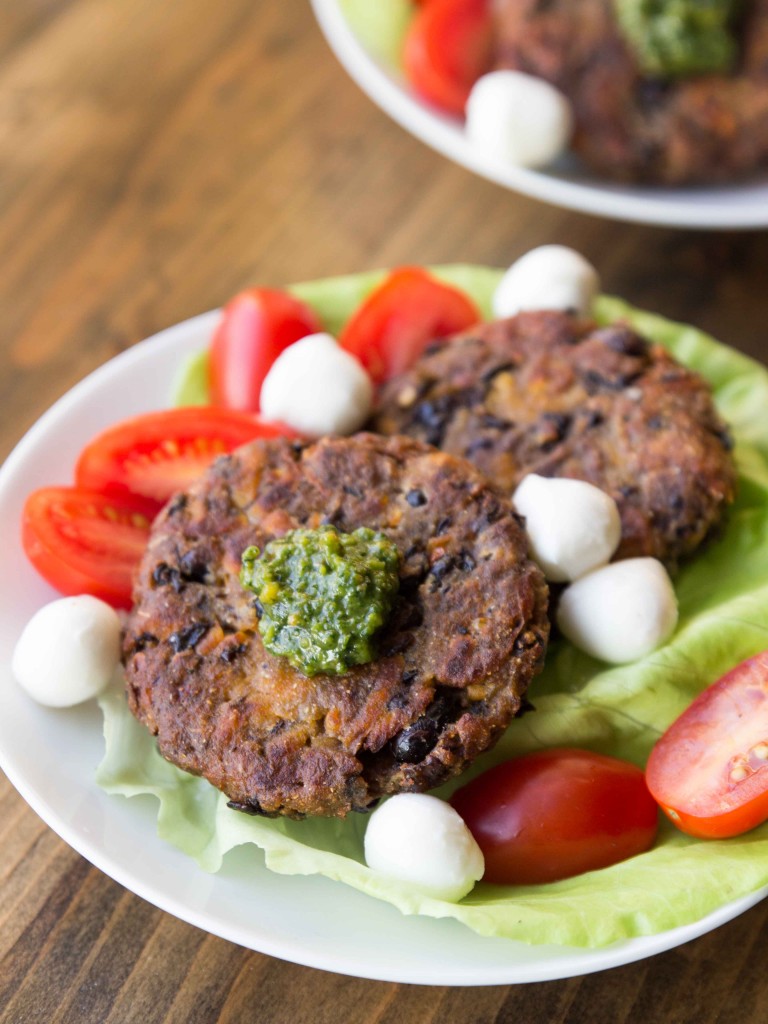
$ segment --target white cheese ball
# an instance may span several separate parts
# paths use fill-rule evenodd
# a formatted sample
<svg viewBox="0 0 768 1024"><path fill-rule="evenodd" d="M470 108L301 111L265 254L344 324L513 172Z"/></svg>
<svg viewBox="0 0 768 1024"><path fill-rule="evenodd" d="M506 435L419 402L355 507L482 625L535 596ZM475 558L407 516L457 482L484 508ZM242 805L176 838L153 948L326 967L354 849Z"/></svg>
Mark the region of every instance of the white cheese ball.
<svg viewBox="0 0 768 1024"><path fill-rule="evenodd" d="M466 133L472 144L489 157L503 163L531 168L542 167L552 162L566 150L573 131L573 117L571 105L562 92L545 80L519 71L498 69L480 77L472 87L466 106Z"/></svg>
<svg viewBox="0 0 768 1024"><path fill-rule="evenodd" d="M386 876L418 885L434 898L456 902L464 897L484 874L484 859L481 850L461 817L451 805L435 797L424 794L397 794L381 804L370 816L365 835L365 858L368 866Z"/></svg>
<svg viewBox="0 0 768 1024"><path fill-rule="evenodd" d="M661 562L648 556L620 561L598 569L571 584L561 595L557 613L557 624L564 635L582 650L603 661L618 664L634 661L648 655L668 639L676 627L678 615L676 598L670 578Z"/></svg>
<svg viewBox="0 0 768 1024"><path fill-rule="evenodd" d="M121 622L116 611L104 602L92 596L83 595L59 599L44 606L30 619L17 642L12 659L11 669L16 680L35 701L50 707L67 707L76 705L97 695L112 679L119 663Z"/></svg>
<svg viewBox="0 0 768 1024"><path fill-rule="evenodd" d="M612 497L593 485L583 481L563 478L546 478L531 473L521 481L513 495L513 502L518 512L524 516L531 554L551 582L573 581L609 561L618 546L621 536L621 521L616 503Z"/></svg>
<svg viewBox="0 0 768 1024"><path fill-rule="evenodd" d="M372 410L373 387L370 377L357 359L341 348L331 334L317 333L306 337L285 348L272 365L262 385L259 411L265 419L283 421L307 437L318 437L331 434L351 434L363 425Z"/></svg>
<svg viewBox="0 0 768 1024"><path fill-rule="evenodd" d="M583 316L589 314L593 303L600 290L600 278L595 268L581 254L566 246L551 244L532 249L509 267L497 287L492 300L494 315L499 318L511 317L523 311L542 310L570 311Z"/></svg>

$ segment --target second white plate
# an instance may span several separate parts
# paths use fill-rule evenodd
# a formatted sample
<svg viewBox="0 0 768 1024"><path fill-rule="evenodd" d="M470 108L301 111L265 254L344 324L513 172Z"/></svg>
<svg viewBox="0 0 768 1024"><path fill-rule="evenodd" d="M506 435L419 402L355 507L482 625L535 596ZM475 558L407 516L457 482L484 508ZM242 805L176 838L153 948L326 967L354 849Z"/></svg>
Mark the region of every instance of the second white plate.
<svg viewBox="0 0 768 1024"><path fill-rule="evenodd" d="M575 163L558 170L537 171L500 164L488 158L469 143L460 121L443 115L416 97L397 73L379 62L367 51L344 16L340 0L312 0L317 19L334 53L350 75L370 98L405 129L434 149L475 173L519 193L565 208L627 221L672 227L707 229L758 229L768 226L768 180L725 186L670 189L620 185L600 180Z"/></svg>

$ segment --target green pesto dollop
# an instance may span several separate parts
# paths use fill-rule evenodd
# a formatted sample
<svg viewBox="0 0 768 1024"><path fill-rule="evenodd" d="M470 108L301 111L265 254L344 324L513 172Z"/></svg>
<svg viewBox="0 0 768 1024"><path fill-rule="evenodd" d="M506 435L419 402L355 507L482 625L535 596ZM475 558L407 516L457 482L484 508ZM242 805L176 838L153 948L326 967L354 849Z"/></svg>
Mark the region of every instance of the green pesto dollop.
<svg viewBox="0 0 768 1024"><path fill-rule="evenodd" d="M728 72L733 66L738 56L738 45L734 30L734 22L742 5L742 0L614 0L617 19L623 35L635 53L642 70L648 75L671 78L700 74Z"/></svg>
<svg viewBox="0 0 768 1024"><path fill-rule="evenodd" d="M256 547L249 547L242 556L241 583L256 594L260 633L265 647L274 654L282 656L309 677L319 673L342 674L352 667L372 661L377 656L373 636L385 623L393 607L398 589L400 560L398 548L382 534L367 528L360 528L351 533L343 533L330 525L312 529L297 529L268 543L262 552Z"/></svg>

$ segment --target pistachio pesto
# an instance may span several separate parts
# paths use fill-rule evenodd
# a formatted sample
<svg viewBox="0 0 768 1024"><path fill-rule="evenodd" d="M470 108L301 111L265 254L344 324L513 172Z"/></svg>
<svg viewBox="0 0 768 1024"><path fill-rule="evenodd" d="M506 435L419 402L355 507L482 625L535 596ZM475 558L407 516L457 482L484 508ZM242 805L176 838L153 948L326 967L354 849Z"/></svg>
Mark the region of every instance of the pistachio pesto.
<svg viewBox="0 0 768 1024"><path fill-rule="evenodd" d="M742 6L742 0L613 0L617 18L622 33L634 52L642 70L648 75L671 78L700 74L728 72L734 66L738 53L738 44L734 29L734 24Z"/></svg>
<svg viewBox="0 0 768 1024"><path fill-rule="evenodd" d="M342 674L352 667L372 661L377 656L373 636L385 623L393 607L398 590L400 557L397 547L382 534L364 527L345 534L329 525L313 529L296 529L268 543L262 552L255 546L249 547L242 555L241 583L256 594L259 629L264 645L271 653L282 656L309 677L319 673Z"/></svg>

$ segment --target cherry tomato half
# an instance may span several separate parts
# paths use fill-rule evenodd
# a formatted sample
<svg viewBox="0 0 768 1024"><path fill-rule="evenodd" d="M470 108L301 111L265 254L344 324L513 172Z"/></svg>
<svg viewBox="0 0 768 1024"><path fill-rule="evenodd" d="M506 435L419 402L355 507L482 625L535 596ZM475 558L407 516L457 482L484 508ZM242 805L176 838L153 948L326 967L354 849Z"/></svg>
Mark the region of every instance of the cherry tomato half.
<svg viewBox="0 0 768 1024"><path fill-rule="evenodd" d="M130 608L133 574L146 547L154 508L140 498L130 497L111 498L98 493L71 487L46 487L33 492L26 501L22 516L22 543L28 558L44 579L63 595L91 594L117 607Z"/></svg>
<svg viewBox="0 0 768 1024"><path fill-rule="evenodd" d="M743 662L701 693L664 734L651 752L646 771L649 789L670 819L685 833L704 838L722 838L744 833L768 819L768 654L767 650Z"/></svg>
<svg viewBox="0 0 768 1024"><path fill-rule="evenodd" d="M420 267L406 267L395 270L372 292L348 321L339 339L340 345L361 361L375 382L379 383L407 369L431 342L444 338L478 322L481 315L473 302L461 291L441 282Z"/></svg>
<svg viewBox="0 0 768 1024"><path fill-rule="evenodd" d="M242 411L258 412L262 384L274 361L286 347L302 338L321 330L320 321L312 309L284 291L262 288L253 288L236 295L225 307L211 344L209 358L209 391L212 404Z"/></svg>
<svg viewBox="0 0 768 1024"><path fill-rule="evenodd" d="M118 423L97 436L81 452L76 466L75 479L78 487L113 495L135 494L154 501L156 511L176 492L190 485L217 456L257 438L290 435L291 431L282 424L265 422L250 414L210 407L182 407L141 415Z"/></svg>
<svg viewBox="0 0 768 1024"><path fill-rule="evenodd" d="M653 843L658 827L658 809L647 788L642 770L626 762L582 749L556 748L525 755L493 767L456 792L450 802L465 821L485 855L484 881L500 884L532 884L553 881L608 866L647 850Z"/></svg>
<svg viewBox="0 0 768 1024"><path fill-rule="evenodd" d="M463 115L470 89L480 76L490 69L492 54L492 23L490 11L490 0L431 0L419 9L409 27L403 50L403 62L406 76L416 92L426 100L451 113Z"/></svg>

